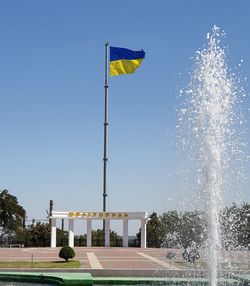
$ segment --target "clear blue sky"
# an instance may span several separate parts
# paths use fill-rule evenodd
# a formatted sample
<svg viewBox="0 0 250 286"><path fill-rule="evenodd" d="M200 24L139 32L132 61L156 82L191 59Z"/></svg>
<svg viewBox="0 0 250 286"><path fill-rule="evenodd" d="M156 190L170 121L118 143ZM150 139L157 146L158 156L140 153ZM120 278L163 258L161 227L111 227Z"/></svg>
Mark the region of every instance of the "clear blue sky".
<svg viewBox="0 0 250 286"><path fill-rule="evenodd" d="M46 0L40 1L22 0L1 0L0 5L0 151L0 189L7 189L16 196L27 212L29 218L43 218L50 199L54 200L56 210L78 210L85 211L102 209L102 178L104 95L104 45L108 40L112 46L124 47L136 50L144 49L146 57L140 69L133 75L117 77L110 79L109 125L108 210L117 210L159 212L180 207L180 200L185 197L185 192L179 190L178 183L179 179L178 150L176 150L176 126L178 103L177 97L180 89L188 82L192 62L189 58L206 44L206 36L214 24L225 30L226 34L222 44L228 47L227 52L230 67L234 67L244 60L241 70L241 77L247 77L250 72L250 19L249 15L250 5L249 1L193 1L144 1L101 1L93 0L78 1ZM249 162L246 167L246 181L240 190L243 201L249 201ZM247 79L247 98L244 104L249 105L249 92ZM249 133L245 139L249 142Z"/></svg>

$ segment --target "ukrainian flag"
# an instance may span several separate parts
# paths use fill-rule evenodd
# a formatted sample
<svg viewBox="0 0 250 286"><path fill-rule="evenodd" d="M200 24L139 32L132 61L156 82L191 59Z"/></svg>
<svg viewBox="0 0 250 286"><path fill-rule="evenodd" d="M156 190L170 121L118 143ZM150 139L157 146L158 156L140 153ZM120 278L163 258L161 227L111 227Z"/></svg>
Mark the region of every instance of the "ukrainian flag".
<svg viewBox="0 0 250 286"><path fill-rule="evenodd" d="M134 73L137 68L138 68L145 57L145 53L143 50L139 51L133 51L128 49L115 47L110 47L110 77L119 75L124 74Z"/></svg>

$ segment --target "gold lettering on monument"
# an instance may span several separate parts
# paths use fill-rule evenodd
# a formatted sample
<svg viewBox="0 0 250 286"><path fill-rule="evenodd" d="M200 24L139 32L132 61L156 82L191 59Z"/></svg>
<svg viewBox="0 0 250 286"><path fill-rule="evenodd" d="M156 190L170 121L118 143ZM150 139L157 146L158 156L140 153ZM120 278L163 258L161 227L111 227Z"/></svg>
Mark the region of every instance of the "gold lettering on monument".
<svg viewBox="0 0 250 286"><path fill-rule="evenodd" d="M119 218L126 218L128 217L128 213L124 212L82 212L78 211L74 212L75 211L69 211L68 216L70 218L81 218L79 217L86 218L99 218L114 218L112 219Z"/></svg>
<svg viewBox="0 0 250 286"><path fill-rule="evenodd" d="M69 217L74 217L75 215L75 213L73 212L69 212Z"/></svg>

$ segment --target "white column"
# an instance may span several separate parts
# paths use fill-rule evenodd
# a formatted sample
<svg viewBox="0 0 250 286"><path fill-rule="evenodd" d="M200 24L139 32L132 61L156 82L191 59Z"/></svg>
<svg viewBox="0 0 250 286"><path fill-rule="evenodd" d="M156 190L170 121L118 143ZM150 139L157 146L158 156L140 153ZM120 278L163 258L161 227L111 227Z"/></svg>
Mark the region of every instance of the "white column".
<svg viewBox="0 0 250 286"><path fill-rule="evenodd" d="M105 247L109 247L110 245L110 221L111 220L107 219L105 221Z"/></svg>
<svg viewBox="0 0 250 286"><path fill-rule="evenodd" d="M87 221L87 247L91 247L92 245L92 238L91 233L92 235L91 231L92 233L92 221L93 220L89 219Z"/></svg>
<svg viewBox="0 0 250 286"><path fill-rule="evenodd" d="M68 244L70 247L74 247L74 219L69 219L69 239Z"/></svg>
<svg viewBox="0 0 250 286"><path fill-rule="evenodd" d="M55 248L56 246L56 218L51 218L51 237L50 244L52 248Z"/></svg>
<svg viewBox="0 0 250 286"><path fill-rule="evenodd" d="M123 219L123 247L128 247L128 219Z"/></svg>
<svg viewBox="0 0 250 286"><path fill-rule="evenodd" d="M147 220L146 219L142 219L141 222L141 248L146 248L146 224Z"/></svg>

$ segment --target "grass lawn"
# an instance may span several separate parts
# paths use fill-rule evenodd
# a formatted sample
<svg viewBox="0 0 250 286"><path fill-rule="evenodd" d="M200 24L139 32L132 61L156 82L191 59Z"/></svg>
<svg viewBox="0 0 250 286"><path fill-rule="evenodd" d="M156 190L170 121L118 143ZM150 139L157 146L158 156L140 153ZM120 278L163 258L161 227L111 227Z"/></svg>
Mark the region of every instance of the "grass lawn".
<svg viewBox="0 0 250 286"><path fill-rule="evenodd" d="M79 268L80 266L80 262L77 260L71 260L67 262L63 261L36 261L32 263L31 261L14 261L10 262L4 261L0 261L0 268Z"/></svg>

